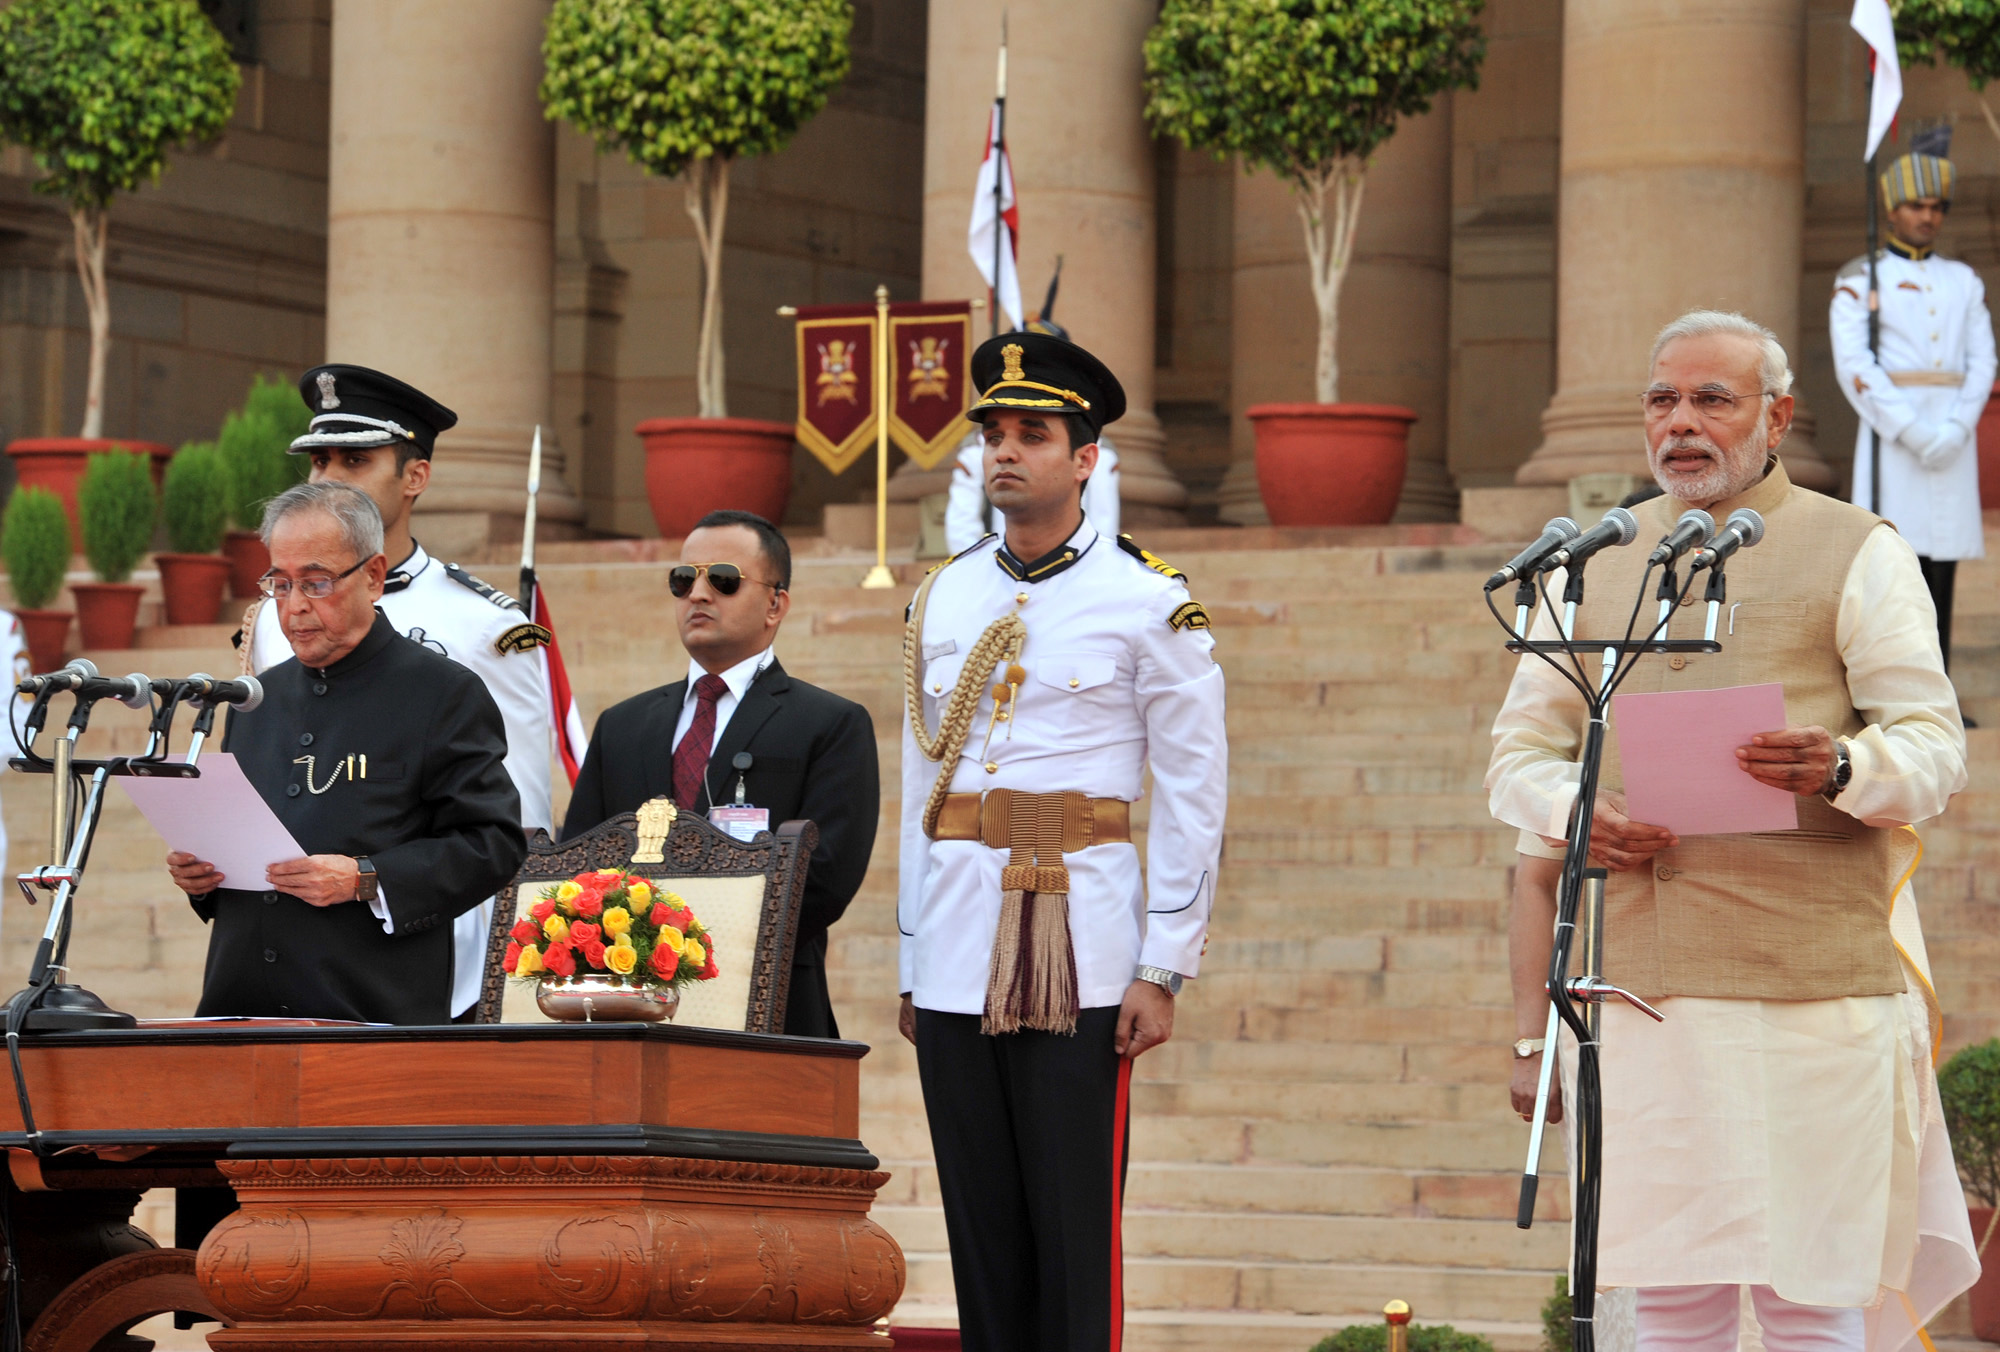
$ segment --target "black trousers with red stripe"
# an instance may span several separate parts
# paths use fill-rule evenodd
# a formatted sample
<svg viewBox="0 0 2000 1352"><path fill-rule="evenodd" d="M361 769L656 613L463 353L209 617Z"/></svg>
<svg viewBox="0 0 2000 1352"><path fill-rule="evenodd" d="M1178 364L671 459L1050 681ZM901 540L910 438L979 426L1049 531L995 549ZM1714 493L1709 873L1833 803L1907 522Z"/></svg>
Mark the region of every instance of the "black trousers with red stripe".
<svg viewBox="0 0 2000 1352"><path fill-rule="evenodd" d="M1130 1063L1113 1052L1117 1006L1082 1010L1074 1037L1031 1032L986 1037L979 1016L916 1010L916 1039L919 1070L939 1176L965 1352L1117 1352L1122 1342L1123 1305L1120 1225L1129 1125Z"/></svg>

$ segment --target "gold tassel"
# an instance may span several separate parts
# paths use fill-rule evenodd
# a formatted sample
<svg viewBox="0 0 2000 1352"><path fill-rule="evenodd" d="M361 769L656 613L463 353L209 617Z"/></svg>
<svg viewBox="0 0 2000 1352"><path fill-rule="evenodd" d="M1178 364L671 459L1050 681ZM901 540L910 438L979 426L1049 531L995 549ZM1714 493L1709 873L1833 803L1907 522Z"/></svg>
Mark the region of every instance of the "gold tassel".
<svg viewBox="0 0 2000 1352"><path fill-rule="evenodd" d="M1079 1011L1076 970L1068 920L1066 891L1039 892L1010 888L1003 892L1002 909L992 951L982 1032L991 1036L1028 1029L1073 1036ZM1030 869L1029 873L1060 873L1058 869Z"/></svg>

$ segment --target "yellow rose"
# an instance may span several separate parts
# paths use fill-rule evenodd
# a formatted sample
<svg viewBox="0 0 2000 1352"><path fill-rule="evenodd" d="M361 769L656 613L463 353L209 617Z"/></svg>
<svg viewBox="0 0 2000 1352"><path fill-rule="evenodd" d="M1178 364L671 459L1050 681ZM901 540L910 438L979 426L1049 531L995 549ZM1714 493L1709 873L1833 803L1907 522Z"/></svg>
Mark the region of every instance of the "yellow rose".
<svg viewBox="0 0 2000 1352"><path fill-rule="evenodd" d="M644 910L649 908L653 894L649 885L643 882L631 884L628 890L629 906L635 912Z"/></svg>
<svg viewBox="0 0 2000 1352"><path fill-rule="evenodd" d="M682 953L685 961L691 961L698 970L707 963L708 952L698 939L689 938Z"/></svg>
<svg viewBox="0 0 2000 1352"><path fill-rule="evenodd" d="M678 908L685 908L686 904L679 894L671 892L661 893L658 899L671 906Z"/></svg>
<svg viewBox="0 0 2000 1352"><path fill-rule="evenodd" d="M544 932L552 942L560 942L567 938L569 929L567 921L559 913L548 917L543 926Z"/></svg>
<svg viewBox="0 0 2000 1352"><path fill-rule="evenodd" d="M575 882L563 882L555 891L554 898L557 908L565 914L575 914L574 899L581 895L582 890Z"/></svg>
<svg viewBox="0 0 2000 1352"><path fill-rule="evenodd" d="M638 957L636 950L621 941L605 950L606 965L616 974L627 975L633 972L636 966Z"/></svg>
<svg viewBox="0 0 2000 1352"><path fill-rule="evenodd" d="M665 948L678 955L684 952L684 937L680 931L670 927L662 926L656 939L656 946Z"/></svg>
<svg viewBox="0 0 2000 1352"><path fill-rule="evenodd" d="M519 954L515 974L518 978L536 975L545 969L538 949L524 946Z"/></svg>
<svg viewBox="0 0 2000 1352"><path fill-rule="evenodd" d="M616 878L622 876L621 870L614 868L607 868L594 871L596 876Z"/></svg>
<svg viewBox="0 0 2000 1352"><path fill-rule="evenodd" d="M617 936L625 934L631 927L633 922L631 914L624 906L614 906L606 909L601 916L601 927L606 934Z"/></svg>

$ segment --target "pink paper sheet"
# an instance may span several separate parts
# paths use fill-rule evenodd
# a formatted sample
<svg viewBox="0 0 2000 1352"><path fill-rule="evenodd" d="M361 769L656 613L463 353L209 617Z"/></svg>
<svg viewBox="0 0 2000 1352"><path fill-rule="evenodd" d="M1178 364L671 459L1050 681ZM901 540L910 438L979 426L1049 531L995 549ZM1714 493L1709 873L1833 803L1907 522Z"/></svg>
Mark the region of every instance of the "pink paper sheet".
<svg viewBox="0 0 2000 1352"><path fill-rule="evenodd" d="M1754 780L1740 768L1734 752L1758 734L1787 727L1781 683L1715 689L1613 695L1612 720L1618 736L1628 816L1634 821L1664 826L1683 836L1798 829L1797 796Z"/></svg>

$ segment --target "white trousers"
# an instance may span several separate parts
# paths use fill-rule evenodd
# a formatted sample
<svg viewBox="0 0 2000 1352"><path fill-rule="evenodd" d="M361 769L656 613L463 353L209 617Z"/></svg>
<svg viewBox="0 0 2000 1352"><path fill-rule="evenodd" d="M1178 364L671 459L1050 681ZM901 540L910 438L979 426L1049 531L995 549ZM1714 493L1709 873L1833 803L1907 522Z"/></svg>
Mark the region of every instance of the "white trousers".
<svg viewBox="0 0 2000 1352"><path fill-rule="evenodd" d="M1736 1352L1739 1343L1740 1289L1737 1285L1708 1285L1638 1288L1636 1306L1636 1352ZM1749 1290L1766 1352L1862 1352L1866 1339L1865 1313L1862 1309L1803 1305L1784 1300L1768 1286L1752 1285Z"/></svg>

